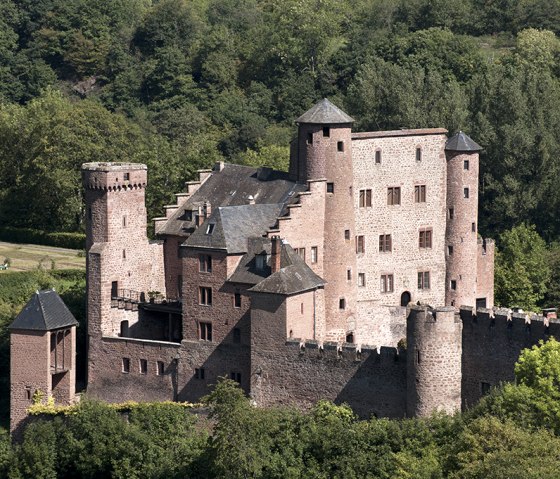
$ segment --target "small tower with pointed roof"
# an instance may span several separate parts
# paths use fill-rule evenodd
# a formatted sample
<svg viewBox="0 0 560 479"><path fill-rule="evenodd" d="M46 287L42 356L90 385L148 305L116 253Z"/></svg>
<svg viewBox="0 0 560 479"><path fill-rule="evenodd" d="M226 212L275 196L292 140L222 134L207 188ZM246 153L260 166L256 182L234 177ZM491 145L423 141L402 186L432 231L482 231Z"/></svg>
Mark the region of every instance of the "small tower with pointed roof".
<svg viewBox="0 0 560 479"><path fill-rule="evenodd" d="M326 281L325 292L325 307L326 339L335 340L344 340L350 323L354 322L356 311L356 292L349 278L356 269L355 234L352 153L352 129L353 119L327 99L323 99L296 120L298 127L297 149L291 159L290 173L298 182L323 181L325 198L324 207L323 262L323 277Z"/></svg>
<svg viewBox="0 0 560 479"><path fill-rule="evenodd" d="M445 149L447 164L447 202L446 253L446 305L458 308L462 305L474 306L476 302L477 284L478 205L479 152L483 149L468 136L460 131L449 139L446 144Z"/></svg>
<svg viewBox="0 0 560 479"><path fill-rule="evenodd" d="M15 438L20 435L22 426L27 415L28 408L32 405L34 396L41 395L45 398L52 396L57 404L71 404L75 399L75 375L76 327L78 323L55 290L45 290L36 292L10 326L10 429Z"/></svg>

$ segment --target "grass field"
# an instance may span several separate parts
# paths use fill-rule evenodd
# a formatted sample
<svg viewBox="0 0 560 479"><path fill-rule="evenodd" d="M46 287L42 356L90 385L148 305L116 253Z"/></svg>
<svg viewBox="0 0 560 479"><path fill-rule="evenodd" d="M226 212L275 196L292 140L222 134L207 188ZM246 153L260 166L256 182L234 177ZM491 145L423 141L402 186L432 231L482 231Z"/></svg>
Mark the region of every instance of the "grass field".
<svg viewBox="0 0 560 479"><path fill-rule="evenodd" d="M11 265L8 271L26 271L40 269L85 269L85 258L81 251L47 246L38 245L16 244L0 242L0 264L3 264L6 258L11 258ZM5 271L0 271L1 275Z"/></svg>

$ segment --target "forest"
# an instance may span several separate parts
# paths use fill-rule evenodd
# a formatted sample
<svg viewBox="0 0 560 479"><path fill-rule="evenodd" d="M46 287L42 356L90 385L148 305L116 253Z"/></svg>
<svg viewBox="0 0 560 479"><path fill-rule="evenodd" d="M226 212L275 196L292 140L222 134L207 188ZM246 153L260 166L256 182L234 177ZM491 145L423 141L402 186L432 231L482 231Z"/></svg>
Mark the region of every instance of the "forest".
<svg viewBox="0 0 560 479"><path fill-rule="evenodd" d="M560 304L560 217L560 190L556 187L560 166L560 40L560 1L556 0L129 0L0 0L0 226L61 233L83 232L83 208L79 166L86 161L129 161L147 163L151 178L147 194L149 217L156 217L197 170L221 160L252 165L287 166L289 142L295 131L294 120L317 100L326 96L357 119L356 131L444 126L452 133L462 129L485 148L481 156L479 233L499 240L496 303L533 309ZM534 239L543 247L534 254Z"/></svg>

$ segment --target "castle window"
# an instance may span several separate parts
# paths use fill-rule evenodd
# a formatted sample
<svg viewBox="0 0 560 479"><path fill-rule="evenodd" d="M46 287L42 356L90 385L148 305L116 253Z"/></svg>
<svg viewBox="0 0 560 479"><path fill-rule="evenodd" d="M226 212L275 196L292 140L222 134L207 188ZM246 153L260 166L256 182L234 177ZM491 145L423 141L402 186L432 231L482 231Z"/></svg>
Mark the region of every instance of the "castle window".
<svg viewBox="0 0 560 479"><path fill-rule="evenodd" d="M372 205L372 190L370 189L364 189L359 191L359 206L362 207L371 207Z"/></svg>
<svg viewBox="0 0 560 479"><path fill-rule="evenodd" d="M323 127L323 137L330 137L330 127Z"/></svg>
<svg viewBox="0 0 560 479"><path fill-rule="evenodd" d="M299 256L305 261L305 248L297 248L296 250Z"/></svg>
<svg viewBox="0 0 560 479"><path fill-rule="evenodd" d="M430 289L430 273L431 272L428 271L424 272L418 272L418 289L421 290L426 289Z"/></svg>
<svg viewBox="0 0 560 479"><path fill-rule="evenodd" d="M317 246L312 246L311 249L311 262L312 264L317 263L318 254L318 250Z"/></svg>
<svg viewBox="0 0 560 479"><path fill-rule="evenodd" d="M313 135L312 133L308 133L307 136L307 143L309 144L313 144Z"/></svg>
<svg viewBox="0 0 560 479"><path fill-rule="evenodd" d="M302 314L303 316L304 312L304 304L302 301L300 304L300 314Z"/></svg>
<svg viewBox="0 0 560 479"><path fill-rule="evenodd" d="M200 256L199 254L199 272L207 273L211 273L212 271L212 256L210 255L201 254Z"/></svg>
<svg viewBox="0 0 560 479"><path fill-rule="evenodd" d="M448 250L448 254L450 257L453 253L453 247L452 245L448 245L447 250Z"/></svg>
<svg viewBox="0 0 560 479"><path fill-rule="evenodd" d="M391 234L386 234L384 235L380 235L379 238L379 251L382 252L391 252L392 250L392 241Z"/></svg>
<svg viewBox="0 0 560 479"><path fill-rule="evenodd" d="M263 270L266 264L266 258L267 258L266 254L260 254L255 256L255 265L257 270Z"/></svg>
<svg viewBox="0 0 560 479"><path fill-rule="evenodd" d="M347 279L349 282L352 278L352 273L351 269L347 269Z"/></svg>
<svg viewBox="0 0 560 479"><path fill-rule="evenodd" d="M430 229L423 229L419 231L419 248L432 248L432 230Z"/></svg>
<svg viewBox="0 0 560 479"><path fill-rule="evenodd" d="M452 290L456 290L457 288L457 284L456 280L451 280L450 283L450 289Z"/></svg>
<svg viewBox="0 0 560 479"><path fill-rule="evenodd" d="M126 251L124 248L122 251L122 255L123 259L126 259Z"/></svg>
<svg viewBox="0 0 560 479"><path fill-rule="evenodd" d="M350 230L346 229L344 232L344 236L345 240L350 240Z"/></svg>
<svg viewBox="0 0 560 479"><path fill-rule="evenodd" d="M118 296L118 281L113 281L111 284L111 298L117 298Z"/></svg>
<svg viewBox="0 0 560 479"><path fill-rule="evenodd" d="M481 394L482 396L486 395L490 392L491 386L491 384L487 382L482 382L480 383L481 389Z"/></svg>
<svg viewBox="0 0 560 479"><path fill-rule="evenodd" d="M358 286L361 287L365 287L366 285L365 273L358 273Z"/></svg>
<svg viewBox="0 0 560 479"><path fill-rule="evenodd" d="M147 374L148 370L148 364L146 359L140 359L139 362L139 368L140 374Z"/></svg>
<svg viewBox="0 0 560 479"><path fill-rule="evenodd" d="M212 341L212 323L206 322L200 322L199 325L199 339L205 341Z"/></svg>
<svg viewBox="0 0 560 479"><path fill-rule="evenodd" d="M192 210L185 210L184 213L184 217L185 221L192 221Z"/></svg>
<svg viewBox="0 0 560 479"><path fill-rule="evenodd" d="M346 343L350 343L350 344L354 343L354 337L353 333L350 333L346 335Z"/></svg>
<svg viewBox="0 0 560 479"><path fill-rule="evenodd" d="M422 149L419 147L417 147L416 150L416 161L419 162L422 160Z"/></svg>
<svg viewBox="0 0 560 479"><path fill-rule="evenodd" d="M448 213L448 214L450 220L454 218L454 210L453 208L449 208Z"/></svg>
<svg viewBox="0 0 560 479"><path fill-rule="evenodd" d="M471 225L472 232L476 232L476 224L474 221Z"/></svg>
<svg viewBox="0 0 560 479"><path fill-rule="evenodd" d="M401 201L401 188L399 187L389 187L387 193L387 204L390 205L400 205Z"/></svg>
<svg viewBox="0 0 560 479"><path fill-rule="evenodd" d="M124 177L123 175L124 181L129 181L130 179L130 173L124 173Z"/></svg>
<svg viewBox="0 0 560 479"><path fill-rule="evenodd" d="M235 381L240 384L241 382L241 373L237 372L231 372L230 375L230 379L234 380Z"/></svg>
<svg viewBox="0 0 560 479"><path fill-rule="evenodd" d="M364 236L362 235L360 235L356 237L356 252L359 253L364 253L365 251L365 243Z"/></svg>
<svg viewBox="0 0 560 479"><path fill-rule="evenodd" d="M130 371L130 359L128 358L122 358L122 372L125 373L129 373Z"/></svg>
<svg viewBox="0 0 560 479"><path fill-rule="evenodd" d="M165 365L163 361L157 361L157 365L156 374L159 376L163 376L165 372Z"/></svg>
<svg viewBox="0 0 560 479"><path fill-rule="evenodd" d="M125 216L123 216L123 223L122 221L123 228L126 228L127 224L127 217Z"/></svg>
<svg viewBox="0 0 560 479"><path fill-rule="evenodd" d="M233 331L233 342L237 344L241 343L241 332L240 328L234 328Z"/></svg>
<svg viewBox="0 0 560 479"><path fill-rule="evenodd" d="M128 337L129 335L129 321L127 320L123 320L120 324L120 337Z"/></svg>
<svg viewBox="0 0 560 479"><path fill-rule="evenodd" d="M211 306L212 304L212 288L208 287L199 287L199 304L202 305Z"/></svg>
<svg viewBox="0 0 560 479"><path fill-rule="evenodd" d="M385 275L381 275L380 282L380 289L381 293L392 293L394 290L394 278L393 274L383 274Z"/></svg>
<svg viewBox="0 0 560 479"><path fill-rule="evenodd" d="M420 350L417 350L416 353L417 353L416 356L416 361L418 365L421 361L421 355Z"/></svg>
<svg viewBox="0 0 560 479"><path fill-rule="evenodd" d="M328 193L334 193L334 183L330 182L326 184L327 192Z"/></svg>
<svg viewBox="0 0 560 479"><path fill-rule="evenodd" d="M381 150L376 150L375 153L375 162L376 164L380 164L381 162Z"/></svg>
<svg viewBox="0 0 560 479"><path fill-rule="evenodd" d="M212 235L214 230L215 224L213 223L209 223L206 230L206 235Z"/></svg>
<svg viewBox="0 0 560 479"><path fill-rule="evenodd" d="M344 310L346 306L345 298L340 298L339 301L339 308L340 310Z"/></svg>
<svg viewBox="0 0 560 479"><path fill-rule="evenodd" d="M205 379L205 369L203 368L196 368L195 371L195 379L197 379L201 380Z"/></svg>
<svg viewBox="0 0 560 479"><path fill-rule="evenodd" d="M415 188L415 203L425 203L426 201L426 185L416 185Z"/></svg>
<svg viewBox="0 0 560 479"><path fill-rule="evenodd" d="M464 198L467 199L469 198L469 189L470 188L466 187L464 189Z"/></svg>
<svg viewBox="0 0 560 479"><path fill-rule="evenodd" d="M31 387L26 387L25 390L25 399L27 400L31 400L32 398Z"/></svg>
<svg viewBox="0 0 560 479"><path fill-rule="evenodd" d="M237 308L241 308L241 295L239 291L236 291L234 294L234 307Z"/></svg>
<svg viewBox="0 0 560 479"><path fill-rule="evenodd" d="M464 160L464 170L469 170L470 164L469 165L469 160Z"/></svg>
<svg viewBox="0 0 560 479"><path fill-rule="evenodd" d="M338 141L337 144L337 151L339 152L343 152L344 150L344 142L342 141Z"/></svg>

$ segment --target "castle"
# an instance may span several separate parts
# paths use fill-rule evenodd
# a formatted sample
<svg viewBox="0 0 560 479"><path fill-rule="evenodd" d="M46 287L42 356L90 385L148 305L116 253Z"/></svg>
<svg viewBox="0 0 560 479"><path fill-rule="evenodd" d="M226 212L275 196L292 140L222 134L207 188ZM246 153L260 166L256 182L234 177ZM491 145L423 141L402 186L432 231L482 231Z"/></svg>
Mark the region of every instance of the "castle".
<svg viewBox="0 0 560 479"><path fill-rule="evenodd" d="M452 412L477 401L491 386L513 378L513 366L521 349L554 332L557 323L493 308L494 242L477 237L479 146L462 131L448 139L445 128L352 133L353 119L325 98L296 120L299 132L291 145L289 172L220 163L198 175L155 222L156 241L148 241L145 203L146 165L126 163L85 163L82 168L85 191L87 240L88 394L108 401L143 400L197 401L224 375L238 382L257 405L293 404L305 407L322 398L349 403L359 414L398 417L427 414L436 409ZM12 411L30 400L22 381L12 381ZM12 378L26 372L12 361ZM25 334L15 321L11 333Z"/></svg>

